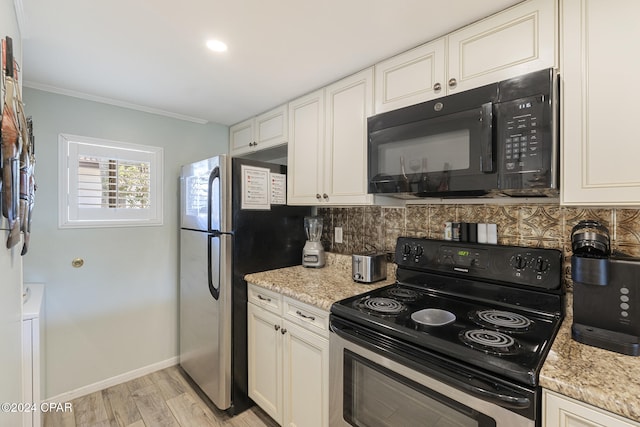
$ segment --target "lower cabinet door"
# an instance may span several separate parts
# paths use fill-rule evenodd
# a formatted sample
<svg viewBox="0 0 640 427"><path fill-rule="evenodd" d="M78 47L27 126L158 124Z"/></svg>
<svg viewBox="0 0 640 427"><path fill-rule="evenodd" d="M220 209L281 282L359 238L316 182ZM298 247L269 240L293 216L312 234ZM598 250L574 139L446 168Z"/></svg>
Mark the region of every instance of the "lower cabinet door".
<svg viewBox="0 0 640 427"><path fill-rule="evenodd" d="M248 316L248 396L271 417L281 425L283 425L282 352L282 342L281 317L276 315L249 302L247 310Z"/></svg>
<svg viewBox="0 0 640 427"><path fill-rule="evenodd" d="M284 360L284 426L309 427L328 427L328 421L329 341L325 338L284 319L283 328L287 331L284 335L284 347L283 352Z"/></svg>
<svg viewBox="0 0 640 427"><path fill-rule="evenodd" d="M544 415L543 426L548 427L634 427L640 426L640 424L582 402L551 392L545 389L543 393L544 397L543 407Z"/></svg>

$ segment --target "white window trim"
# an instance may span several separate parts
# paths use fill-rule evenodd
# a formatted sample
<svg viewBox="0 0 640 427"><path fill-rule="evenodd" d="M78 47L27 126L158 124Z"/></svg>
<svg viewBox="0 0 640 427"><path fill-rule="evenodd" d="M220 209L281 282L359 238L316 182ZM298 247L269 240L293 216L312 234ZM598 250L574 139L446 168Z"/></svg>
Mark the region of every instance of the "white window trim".
<svg viewBox="0 0 640 427"><path fill-rule="evenodd" d="M69 228L94 228L140 226L157 226L163 224L163 148L150 146L68 134L60 134L58 152L59 156L58 191L58 227L62 229ZM102 146L106 148L123 149L129 150L146 155L151 163L151 205L149 209L145 209L144 214L137 218L120 218L116 217L105 219L74 219L71 213L70 178L69 173L70 161L69 156L70 144L85 144L95 146Z"/></svg>

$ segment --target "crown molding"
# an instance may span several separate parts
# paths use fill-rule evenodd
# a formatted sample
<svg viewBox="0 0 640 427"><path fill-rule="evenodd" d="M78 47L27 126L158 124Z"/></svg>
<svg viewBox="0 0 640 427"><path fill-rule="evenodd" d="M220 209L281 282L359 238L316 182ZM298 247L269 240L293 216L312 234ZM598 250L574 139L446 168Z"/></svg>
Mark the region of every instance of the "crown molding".
<svg viewBox="0 0 640 427"><path fill-rule="evenodd" d="M168 117L180 120L187 121L199 124L205 124L210 122L205 119L188 116L176 113L130 103L110 98L97 96L75 91L25 80L22 86L30 88L53 93L77 98L110 105Z"/></svg>

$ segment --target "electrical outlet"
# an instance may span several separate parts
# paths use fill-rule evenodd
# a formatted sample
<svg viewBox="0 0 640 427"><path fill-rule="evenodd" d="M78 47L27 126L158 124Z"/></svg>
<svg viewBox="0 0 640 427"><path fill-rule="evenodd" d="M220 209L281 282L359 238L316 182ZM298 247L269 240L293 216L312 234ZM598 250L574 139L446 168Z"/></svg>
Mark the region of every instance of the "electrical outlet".
<svg viewBox="0 0 640 427"><path fill-rule="evenodd" d="M343 241L343 231L342 227L335 227L334 232L334 242L337 243L342 243Z"/></svg>

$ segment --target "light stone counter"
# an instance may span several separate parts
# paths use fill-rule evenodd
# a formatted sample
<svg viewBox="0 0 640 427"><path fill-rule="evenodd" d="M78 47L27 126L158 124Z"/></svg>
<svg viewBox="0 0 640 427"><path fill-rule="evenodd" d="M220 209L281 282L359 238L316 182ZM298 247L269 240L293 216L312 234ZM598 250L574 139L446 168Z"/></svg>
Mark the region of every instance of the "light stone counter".
<svg viewBox="0 0 640 427"><path fill-rule="evenodd" d="M327 253L327 261L324 268L307 268L300 266L296 266L256 273L246 274L245 281L266 288L328 311L333 302L378 288L395 282L395 264L387 263L388 270L387 279L369 284L357 283L352 280L351 256Z"/></svg>
<svg viewBox="0 0 640 427"><path fill-rule="evenodd" d="M579 343L571 338L571 327L573 319L571 294L569 292L567 300L567 314L543 366L540 376L540 385L546 388L636 421L640 421L640 357L628 356Z"/></svg>

